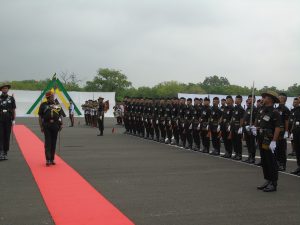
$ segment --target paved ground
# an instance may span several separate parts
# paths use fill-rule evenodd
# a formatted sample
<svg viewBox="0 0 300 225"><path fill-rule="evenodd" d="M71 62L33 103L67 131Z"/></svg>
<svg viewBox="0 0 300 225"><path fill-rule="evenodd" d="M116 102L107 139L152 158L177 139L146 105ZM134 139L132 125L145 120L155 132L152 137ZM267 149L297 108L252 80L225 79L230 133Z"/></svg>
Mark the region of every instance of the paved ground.
<svg viewBox="0 0 300 225"><path fill-rule="evenodd" d="M280 173L278 192L274 193L265 193L256 190L256 185L261 184L263 180L261 168L237 162L177 148L122 134L124 129L117 127L115 135L111 133L114 121L107 119L106 124L105 137L96 137L97 129L85 127L82 123L72 129L68 127L63 130L61 140L61 157L99 191L126 215L137 224L144 225L199 225L203 224L224 225L245 225L249 224L265 225L300 224L300 178ZM29 225L54 224L30 172L16 144L14 144L9 155L10 159L4 162L0 162L1 177L0 182L0 225ZM18 123L25 124L42 138L35 119L18 119ZM288 171L296 167L295 162L288 162Z"/></svg>

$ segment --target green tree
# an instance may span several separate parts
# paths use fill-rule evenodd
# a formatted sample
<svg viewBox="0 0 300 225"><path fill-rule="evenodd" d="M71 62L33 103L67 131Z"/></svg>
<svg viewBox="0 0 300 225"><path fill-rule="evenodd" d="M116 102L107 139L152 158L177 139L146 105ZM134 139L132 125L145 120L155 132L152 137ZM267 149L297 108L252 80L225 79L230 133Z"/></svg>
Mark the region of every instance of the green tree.
<svg viewBox="0 0 300 225"><path fill-rule="evenodd" d="M120 71L111 69L104 68L106 69L99 69L97 73L97 74L92 81L87 81L86 84L85 90L90 91L115 92L119 92L132 86L131 82L127 80L127 76L123 74Z"/></svg>

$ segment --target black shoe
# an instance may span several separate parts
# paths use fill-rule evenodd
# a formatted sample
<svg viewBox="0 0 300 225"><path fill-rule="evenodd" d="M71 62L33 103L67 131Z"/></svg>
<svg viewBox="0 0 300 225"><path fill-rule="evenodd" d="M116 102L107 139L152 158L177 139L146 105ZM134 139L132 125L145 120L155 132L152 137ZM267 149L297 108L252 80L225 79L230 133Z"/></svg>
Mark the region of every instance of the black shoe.
<svg viewBox="0 0 300 225"><path fill-rule="evenodd" d="M238 159L237 158L237 154L236 154L231 158L234 160Z"/></svg>
<svg viewBox="0 0 300 225"><path fill-rule="evenodd" d="M242 156L241 155L237 155L235 159L235 160L240 161L242 160Z"/></svg>
<svg viewBox="0 0 300 225"><path fill-rule="evenodd" d="M286 171L286 170L285 166L281 165L278 167L278 171L282 171L282 172Z"/></svg>
<svg viewBox="0 0 300 225"><path fill-rule="evenodd" d="M272 181L267 181L262 185L257 187L258 190L262 190L268 186L271 182Z"/></svg>
<svg viewBox="0 0 300 225"><path fill-rule="evenodd" d="M96 136L103 136L103 134L99 134Z"/></svg>
<svg viewBox="0 0 300 225"><path fill-rule="evenodd" d="M221 157L226 158L231 158L233 156L227 153L224 153L226 154Z"/></svg>
<svg viewBox="0 0 300 225"><path fill-rule="evenodd" d="M255 164L255 158L250 158L249 160L249 164Z"/></svg>
<svg viewBox="0 0 300 225"><path fill-rule="evenodd" d="M49 160L47 160L46 165L46 167L49 167L51 165L51 161Z"/></svg>
<svg viewBox="0 0 300 225"><path fill-rule="evenodd" d="M297 169L291 172L291 174L295 175L299 175L300 171L300 167L297 168Z"/></svg>
<svg viewBox="0 0 300 225"><path fill-rule="evenodd" d="M250 158L245 159L247 160L243 160L244 163L250 163Z"/></svg>
<svg viewBox="0 0 300 225"><path fill-rule="evenodd" d="M210 153L210 155L219 156L220 154L220 152L216 150L214 150L214 151Z"/></svg>
<svg viewBox="0 0 300 225"><path fill-rule="evenodd" d="M55 165L57 164L53 161L49 162L52 164L50 165Z"/></svg>
<svg viewBox="0 0 300 225"><path fill-rule="evenodd" d="M202 152L205 153L209 153L209 149L208 148L204 148Z"/></svg>
<svg viewBox="0 0 300 225"><path fill-rule="evenodd" d="M276 185L272 182L270 182L268 186L263 189L264 192L276 192L277 190L277 185Z"/></svg>
<svg viewBox="0 0 300 225"><path fill-rule="evenodd" d="M296 156L296 153L294 152L292 152L287 155L289 156Z"/></svg>
<svg viewBox="0 0 300 225"><path fill-rule="evenodd" d="M261 161L255 164L257 166L262 166L262 165Z"/></svg>

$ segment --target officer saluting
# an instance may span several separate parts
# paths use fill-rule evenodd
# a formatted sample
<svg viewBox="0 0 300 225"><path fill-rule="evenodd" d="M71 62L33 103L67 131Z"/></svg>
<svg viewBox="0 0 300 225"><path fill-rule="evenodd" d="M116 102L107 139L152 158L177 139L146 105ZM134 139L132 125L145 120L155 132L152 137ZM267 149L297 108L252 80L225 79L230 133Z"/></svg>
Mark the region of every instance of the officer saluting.
<svg viewBox="0 0 300 225"><path fill-rule="evenodd" d="M39 113L39 123L41 130L44 134L45 138L45 150L46 162L46 166L55 165L54 159L55 157L56 144L57 140L58 133L62 128L62 122L61 107L60 105L56 105L54 99L54 94L50 91L45 94L47 100L48 101L44 102L40 105L38 115Z"/></svg>
<svg viewBox="0 0 300 225"><path fill-rule="evenodd" d="M7 153L9 150L10 137L11 133L11 128L12 126L15 122L15 113L16 105L14 97L8 95L8 90L12 87L9 85L4 85L0 87L0 89L2 93L0 96L0 160L7 160Z"/></svg>
<svg viewBox="0 0 300 225"><path fill-rule="evenodd" d="M261 155L261 160L264 176L266 182L262 185L256 188L265 192L273 192L277 190L278 171L278 167L275 155L274 155L276 147L276 143L278 140L280 132L280 115L278 111L274 108L274 104L279 103L278 94L272 91L267 92L262 94L264 105L263 111L260 115L260 124L256 124L261 128L258 135L258 143ZM252 127L251 130L254 135L256 134L256 127Z"/></svg>

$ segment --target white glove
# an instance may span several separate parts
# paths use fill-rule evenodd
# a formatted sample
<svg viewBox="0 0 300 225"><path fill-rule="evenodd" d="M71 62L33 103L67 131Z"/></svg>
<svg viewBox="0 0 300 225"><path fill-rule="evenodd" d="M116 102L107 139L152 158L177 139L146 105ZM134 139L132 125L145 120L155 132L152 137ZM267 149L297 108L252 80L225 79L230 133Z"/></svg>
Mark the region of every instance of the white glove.
<svg viewBox="0 0 300 225"><path fill-rule="evenodd" d="M285 131L284 135L284 139L287 139L289 135L288 132L289 131Z"/></svg>
<svg viewBox="0 0 300 225"><path fill-rule="evenodd" d="M169 121L169 125L171 125L171 121Z"/></svg>
<svg viewBox="0 0 300 225"><path fill-rule="evenodd" d="M228 127L227 131L230 132L231 128L231 126L228 126Z"/></svg>
<svg viewBox="0 0 300 225"><path fill-rule="evenodd" d="M218 125L217 130L217 132L220 132L220 125Z"/></svg>
<svg viewBox="0 0 300 225"><path fill-rule="evenodd" d="M192 122L189 127L190 130L192 130Z"/></svg>
<svg viewBox="0 0 300 225"><path fill-rule="evenodd" d="M250 129L253 135L256 136L257 136L257 128L255 126L251 126Z"/></svg>
<svg viewBox="0 0 300 225"><path fill-rule="evenodd" d="M243 132L243 128L241 126L238 131L238 134L242 134Z"/></svg>
<svg viewBox="0 0 300 225"><path fill-rule="evenodd" d="M156 120L156 124L159 124L159 122L160 121Z"/></svg>
<svg viewBox="0 0 300 225"><path fill-rule="evenodd" d="M276 145L276 141L271 141L270 146L269 147L273 154L275 153Z"/></svg>
<svg viewBox="0 0 300 225"><path fill-rule="evenodd" d="M290 140L293 140L293 133L291 133L290 138Z"/></svg>
<svg viewBox="0 0 300 225"><path fill-rule="evenodd" d="M13 120L12 123L13 127L15 124L15 120Z"/></svg>
<svg viewBox="0 0 300 225"><path fill-rule="evenodd" d="M248 125L244 128L247 129L245 130L249 132L251 129L252 128Z"/></svg>
<svg viewBox="0 0 300 225"><path fill-rule="evenodd" d="M201 124L199 123L197 127L197 130L200 130Z"/></svg>
<svg viewBox="0 0 300 225"><path fill-rule="evenodd" d="M208 132L209 128L209 125L207 125L206 129Z"/></svg>

